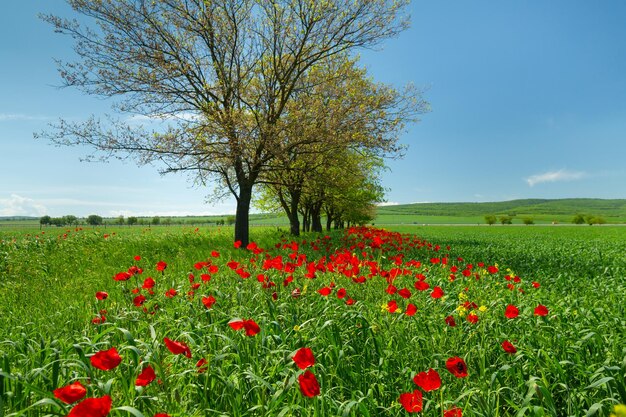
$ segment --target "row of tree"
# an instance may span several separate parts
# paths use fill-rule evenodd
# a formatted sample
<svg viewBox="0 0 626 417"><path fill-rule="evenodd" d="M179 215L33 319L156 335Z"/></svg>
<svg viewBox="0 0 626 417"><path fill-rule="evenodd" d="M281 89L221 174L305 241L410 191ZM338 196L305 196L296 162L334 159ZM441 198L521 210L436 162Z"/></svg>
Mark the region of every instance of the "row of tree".
<svg viewBox="0 0 626 417"><path fill-rule="evenodd" d="M299 234L301 214L305 229L321 230L321 212L331 223L356 222L371 215L372 204L383 199L379 176L383 157L398 157L403 152L397 141L404 126L428 108L419 91L410 87L401 91L372 81L352 53L359 48L371 48L408 27L407 0L340 0L318 1L284 0L163 0L155 2L128 0L67 0L71 7L84 18L85 24L51 15L43 17L59 32L73 36L78 62L60 64L60 72L66 86L73 86L98 97L115 98L114 111L164 122L156 129L127 123L128 117L103 121L94 117L84 123L62 120L43 135L56 144L89 146L96 150L90 158L131 157L141 164L159 163L164 173L187 172L197 185L214 184L217 198L231 193L237 201L234 239L249 243L249 212L255 187L260 205L281 207L290 219L292 233Z"/></svg>
<svg viewBox="0 0 626 417"><path fill-rule="evenodd" d="M116 218L111 218L105 219L101 216L93 214L83 218L72 215L68 215L60 217L52 217L48 215L40 217L40 225L45 226L53 225L58 227L67 226L76 226L84 224L94 226L109 224L116 225L126 225L130 226L137 225L157 225L188 224L192 225L203 224L214 224L218 226L227 224L232 226L235 222L235 216L226 216L226 218L220 218L209 220L186 219L165 217L155 216L151 218L136 217L134 216L125 217L121 215Z"/></svg>

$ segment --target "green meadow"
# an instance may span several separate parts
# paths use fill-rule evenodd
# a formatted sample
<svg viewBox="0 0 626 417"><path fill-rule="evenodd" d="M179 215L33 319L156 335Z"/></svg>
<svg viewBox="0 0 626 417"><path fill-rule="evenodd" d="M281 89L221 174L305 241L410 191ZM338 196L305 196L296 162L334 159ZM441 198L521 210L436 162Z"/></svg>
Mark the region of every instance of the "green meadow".
<svg viewBox="0 0 626 417"><path fill-rule="evenodd" d="M609 416L614 405L626 403L626 227L497 227L404 225L385 230L370 228L333 231L327 235L306 234L295 240L276 227L252 229L253 246L234 249L230 227L120 227L94 228L2 229L0 237L0 416L65 416L88 399L111 399L111 416L275 416L402 416L414 413L426 416ZM54 392L79 381L85 388L85 398L66 404ZM107 371L96 367L94 357L113 348L120 354L121 362ZM310 348L315 363L300 370L294 357L301 348ZM421 381L426 372L436 372L441 383L436 388ZM461 359L466 366L467 376L449 369L450 361ZM258 324L258 333L235 327L247 320ZM170 350L165 338L187 348L183 353ZM155 377L147 383L140 377L150 367ZM312 374L319 391L306 384ZM97 299L97 292L107 292L106 299Z"/></svg>

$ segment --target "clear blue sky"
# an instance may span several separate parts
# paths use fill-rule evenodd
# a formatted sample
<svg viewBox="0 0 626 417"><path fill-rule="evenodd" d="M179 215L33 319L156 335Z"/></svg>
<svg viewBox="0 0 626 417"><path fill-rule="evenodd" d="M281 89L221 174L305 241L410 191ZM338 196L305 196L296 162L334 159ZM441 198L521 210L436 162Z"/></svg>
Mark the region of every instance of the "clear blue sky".
<svg viewBox="0 0 626 417"><path fill-rule="evenodd" d="M405 160L389 161L391 170L383 177L389 203L465 201L498 201L519 198L560 198L573 197L626 198L626 6L623 0L593 2L584 0L454 1L412 0L412 28L384 44L381 51L361 51L362 60L376 80L400 86L410 82L426 88L425 96L433 109L403 135L402 142L410 145ZM160 177L156 168L111 162L103 165L79 161L88 149L55 147L32 137L60 117L77 121L109 112L109 102L82 95L76 90L54 88L61 83L53 59L72 57L72 39L53 33L53 29L36 17L40 11L72 16L70 8L61 0L20 0L5 4L0 18L0 216L15 215L159 215L220 214L234 211L234 200L206 204L210 189L194 188L184 175Z"/></svg>

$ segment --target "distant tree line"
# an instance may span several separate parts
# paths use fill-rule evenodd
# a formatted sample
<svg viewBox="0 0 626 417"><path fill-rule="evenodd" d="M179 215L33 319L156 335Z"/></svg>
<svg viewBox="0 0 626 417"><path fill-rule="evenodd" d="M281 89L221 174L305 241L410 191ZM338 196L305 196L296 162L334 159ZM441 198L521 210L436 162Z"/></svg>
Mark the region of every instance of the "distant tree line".
<svg viewBox="0 0 626 417"><path fill-rule="evenodd" d="M232 226L235 222L235 216L227 216L223 218L206 218L200 217L196 218L166 217L155 216L151 218L134 216L124 217L123 215L113 218L105 218L99 215L93 214L83 218L72 215L67 215L60 217L52 217L48 215L42 216L39 220L41 226L58 226L56 227L86 225L93 226L110 225L125 226L123 225L132 226L137 225L141 226L176 225L197 225L201 224L221 226L228 224Z"/></svg>

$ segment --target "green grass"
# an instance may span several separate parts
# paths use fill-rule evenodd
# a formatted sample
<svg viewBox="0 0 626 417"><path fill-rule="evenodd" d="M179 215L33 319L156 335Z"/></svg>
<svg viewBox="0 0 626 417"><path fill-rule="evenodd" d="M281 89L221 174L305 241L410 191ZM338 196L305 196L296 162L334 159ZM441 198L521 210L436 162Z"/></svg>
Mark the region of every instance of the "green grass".
<svg viewBox="0 0 626 417"><path fill-rule="evenodd" d="M88 389L88 397L112 396L114 416L152 416L158 412L178 416L226 415L231 416L400 416L408 414L398 402L399 395L417 389L412 380L417 373L433 368L441 375L441 389L423 393L424 416L441 416L443 411L457 405L465 416L608 416L613 404L626 403L626 227L428 227L404 225L389 233L370 229L354 234L306 235L298 240L298 249L276 228L253 228L253 238L267 253L233 249L231 228L135 227L73 230L48 229L42 236L37 229L0 232L0 416L67 415L71 407L54 398L52 390L79 379ZM290 358L300 347L311 347L317 361L311 369L320 383L320 396L304 398L297 385L302 372ZM95 352L117 347L123 362L110 372L94 369L89 359ZM154 295L141 291L148 299L142 307L134 307L132 291L150 275L156 282ZM232 319L254 319L262 331L251 338L227 325ZM460 356L468 363L468 378L455 378L445 367L447 358ZM440 286L446 294L439 300L413 288L420 273L432 287ZM172 354L163 343L164 336L188 344L193 358ZM196 263L208 260L220 268L207 283L201 280ZM135 377L150 364L158 378L146 387L135 387ZM135 264L144 272L120 283L111 278ZM293 268L263 268L264 260L280 257ZM409 300L387 292L390 280L398 289L407 288L412 292ZM232 259L252 275L245 280L226 264ZM519 318L507 319L503 314L508 304L519 307ZM516 354L504 353L500 344L507 339L518 349ZM218 300L210 310L203 306L200 297L211 295ZM533 311L539 303L549 308L548 317L534 316ZM201 357L209 362L207 372L198 373L195 364ZM337 297L339 288L345 288L354 306ZM106 321L98 326L90 323L104 308ZM330 295L323 297L316 290L335 284ZM200 285L191 298L190 273ZM95 291L108 291L108 299L96 301ZM405 315L409 302L418 308L415 316ZM466 320L471 310L480 318L475 325ZM386 308L393 299L400 311L392 314ZM168 263L163 273L154 268L160 259ZM483 309L462 310L465 300ZM458 326L450 328L443 318L453 316ZM163 294L171 287L179 293L170 299ZM267 278L265 289L256 277L261 273ZM469 278L462 274L469 263L473 265ZM381 249L371 244L376 236L381 238ZM496 265L500 271L491 274L486 267ZM296 287L302 292L298 298L291 295ZM317 264L314 278L306 277ZM294 281L282 286L290 275Z"/></svg>

